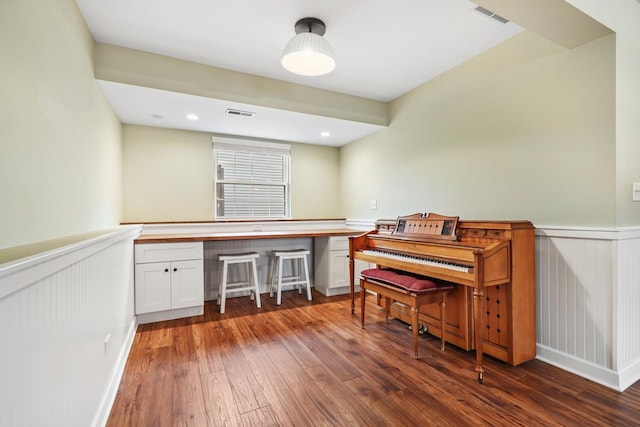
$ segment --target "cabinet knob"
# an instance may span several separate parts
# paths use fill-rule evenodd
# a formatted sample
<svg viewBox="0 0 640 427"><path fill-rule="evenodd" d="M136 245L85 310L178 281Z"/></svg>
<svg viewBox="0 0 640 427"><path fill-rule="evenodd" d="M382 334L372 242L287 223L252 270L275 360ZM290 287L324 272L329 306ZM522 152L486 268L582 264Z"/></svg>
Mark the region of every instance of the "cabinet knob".
<svg viewBox="0 0 640 427"><path fill-rule="evenodd" d="M166 268L165 267L164 272L168 272L169 270L170 269Z"/></svg>
<svg viewBox="0 0 640 427"><path fill-rule="evenodd" d="M174 267L173 270L175 273L178 269Z"/></svg>

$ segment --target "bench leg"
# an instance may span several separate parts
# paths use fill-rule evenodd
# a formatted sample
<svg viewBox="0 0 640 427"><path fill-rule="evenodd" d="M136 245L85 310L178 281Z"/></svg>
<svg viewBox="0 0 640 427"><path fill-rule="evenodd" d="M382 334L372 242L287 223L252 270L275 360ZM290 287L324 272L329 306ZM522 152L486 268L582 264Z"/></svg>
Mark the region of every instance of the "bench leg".
<svg viewBox="0 0 640 427"><path fill-rule="evenodd" d="M365 309L365 300L366 292L365 288L362 284L362 282L361 281L360 290L361 310L361 328L364 329Z"/></svg>
<svg viewBox="0 0 640 427"><path fill-rule="evenodd" d="M414 359L418 359L418 331L419 327L418 320L419 311L416 307L412 307L411 309L412 313L412 321L413 329L412 327L413 339Z"/></svg>
<svg viewBox="0 0 640 427"><path fill-rule="evenodd" d="M444 351L445 349L445 335L446 321L445 314L446 296L446 292L442 292L441 302L440 302L441 332L441 350Z"/></svg>

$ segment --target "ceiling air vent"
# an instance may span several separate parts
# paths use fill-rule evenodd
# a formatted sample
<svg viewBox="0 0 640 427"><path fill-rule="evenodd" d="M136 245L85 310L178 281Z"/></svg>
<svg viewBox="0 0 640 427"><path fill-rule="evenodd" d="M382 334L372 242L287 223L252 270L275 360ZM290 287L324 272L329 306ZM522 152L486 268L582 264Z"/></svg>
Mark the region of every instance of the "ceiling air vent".
<svg viewBox="0 0 640 427"><path fill-rule="evenodd" d="M493 19L503 24L505 24L509 22L507 19L502 17L487 9L480 6L479 6L475 8L475 12L476 11Z"/></svg>
<svg viewBox="0 0 640 427"><path fill-rule="evenodd" d="M227 109L226 112L227 115L237 116L248 117L252 117L256 114L253 112L246 111L234 109Z"/></svg>

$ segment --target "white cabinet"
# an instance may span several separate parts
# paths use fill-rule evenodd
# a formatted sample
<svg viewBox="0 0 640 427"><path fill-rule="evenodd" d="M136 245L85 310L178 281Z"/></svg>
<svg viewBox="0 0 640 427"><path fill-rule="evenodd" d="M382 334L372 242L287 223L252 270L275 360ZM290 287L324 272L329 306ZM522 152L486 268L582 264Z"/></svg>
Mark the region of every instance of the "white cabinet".
<svg viewBox="0 0 640 427"><path fill-rule="evenodd" d="M171 290L171 276L169 272L170 263L161 263L136 264L135 269L135 291L136 315L157 311L167 310L171 308L171 302L170 298Z"/></svg>
<svg viewBox="0 0 640 427"><path fill-rule="evenodd" d="M135 305L139 323L146 323L202 314L204 301L203 242L187 242L181 243L135 244Z"/></svg>
<svg viewBox="0 0 640 427"><path fill-rule="evenodd" d="M316 289L323 294L329 296L350 293L349 244L348 236L333 236L331 237L316 237L314 250L315 258L315 276L314 285ZM356 277L359 277L359 271L364 268L359 261L356 261L355 269L356 271ZM356 291L360 290L356 280Z"/></svg>

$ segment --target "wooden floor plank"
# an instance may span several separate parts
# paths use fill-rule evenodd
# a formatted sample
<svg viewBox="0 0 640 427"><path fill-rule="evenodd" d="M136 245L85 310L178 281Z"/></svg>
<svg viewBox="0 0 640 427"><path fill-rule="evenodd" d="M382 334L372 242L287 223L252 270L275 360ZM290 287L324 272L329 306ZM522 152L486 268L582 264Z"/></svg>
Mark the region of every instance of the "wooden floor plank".
<svg viewBox="0 0 640 427"><path fill-rule="evenodd" d="M294 313L287 313L286 315L298 318L300 322L304 323L307 327L301 329L299 335L301 341L326 365L341 379L345 380L360 376L364 374L358 366L358 360L357 356L349 350L350 344L343 341L334 331L332 326L318 320L313 316L302 310ZM340 351L339 348L341 348L347 351Z"/></svg>
<svg viewBox="0 0 640 427"><path fill-rule="evenodd" d="M408 418L405 413L404 402L397 398L392 397L399 391L391 392L386 392L378 388L376 383L371 381L372 376L362 376L344 382L346 386L350 388L354 399L359 399L364 405L368 406L373 414L383 421L379 425L385 426L404 425L423 425Z"/></svg>
<svg viewBox="0 0 640 427"><path fill-rule="evenodd" d="M146 373L140 378L135 390L135 395L128 394L129 387L118 392L114 406L124 404L127 409L123 415L119 413L109 419L108 426L118 427L123 426L171 426L173 422L173 374L172 361L173 351L171 347L153 347L147 349L142 365L146 365ZM159 400L158 396L163 396Z"/></svg>
<svg viewBox="0 0 640 427"><path fill-rule="evenodd" d="M209 323L200 323L192 325L192 330L194 345L195 357L198 362L201 374L206 375L211 373L223 371L224 367L219 349L219 344L216 333L217 328L211 327Z"/></svg>
<svg viewBox="0 0 640 427"><path fill-rule="evenodd" d="M229 380L236 404L240 413L251 411L266 406L266 401L261 388L251 370L248 364L244 354L236 339L236 336L230 328L217 329L220 335L219 340L221 344L219 348L225 371Z"/></svg>
<svg viewBox="0 0 640 427"><path fill-rule="evenodd" d="M241 415L240 418L243 427L273 427L279 425L276 417L273 412L271 407L266 407L264 408L259 408L253 411L248 412ZM216 425L223 425L221 424L213 424Z"/></svg>
<svg viewBox="0 0 640 427"><path fill-rule="evenodd" d="M206 425L219 426L227 426L232 427L242 425L231 387L225 371L217 371L202 376L201 379L203 394L204 407L206 412L208 421Z"/></svg>
<svg viewBox="0 0 640 427"><path fill-rule="evenodd" d="M324 365L320 365L307 369L307 373L311 379L334 404L342 421L341 425L358 426L363 425L367 426L382 425L382 419L374 414L371 410L369 406L354 398L350 390L345 383L341 381Z"/></svg>
<svg viewBox="0 0 640 427"><path fill-rule="evenodd" d="M338 411L334 405L330 396L326 396L318 386L311 379L304 368L297 363L295 359L286 348L278 343L275 342L269 345L264 345L265 349L275 368L283 379L285 385L295 397L295 401L289 404L298 403L299 411L304 411L312 424L323 425L343 425L336 416Z"/></svg>
<svg viewBox="0 0 640 427"><path fill-rule="evenodd" d="M191 324L188 323L174 325L173 332L174 337L172 346L175 353L174 357L175 363L179 364L197 360L197 354L195 350L195 340Z"/></svg>
<svg viewBox="0 0 640 427"><path fill-rule="evenodd" d="M173 410L172 417L174 426L203 426L208 424L199 368L197 361L191 361L184 363L179 363L174 370L173 381Z"/></svg>
<svg viewBox="0 0 640 427"><path fill-rule="evenodd" d="M289 388L285 380L269 356L266 348L270 343L256 343L250 344L244 344L243 350L248 363L257 381L261 386L267 401L265 408L269 408L272 415L276 420L277 425L305 425L310 425L314 421L309 419L302 403L294 393Z"/></svg>

